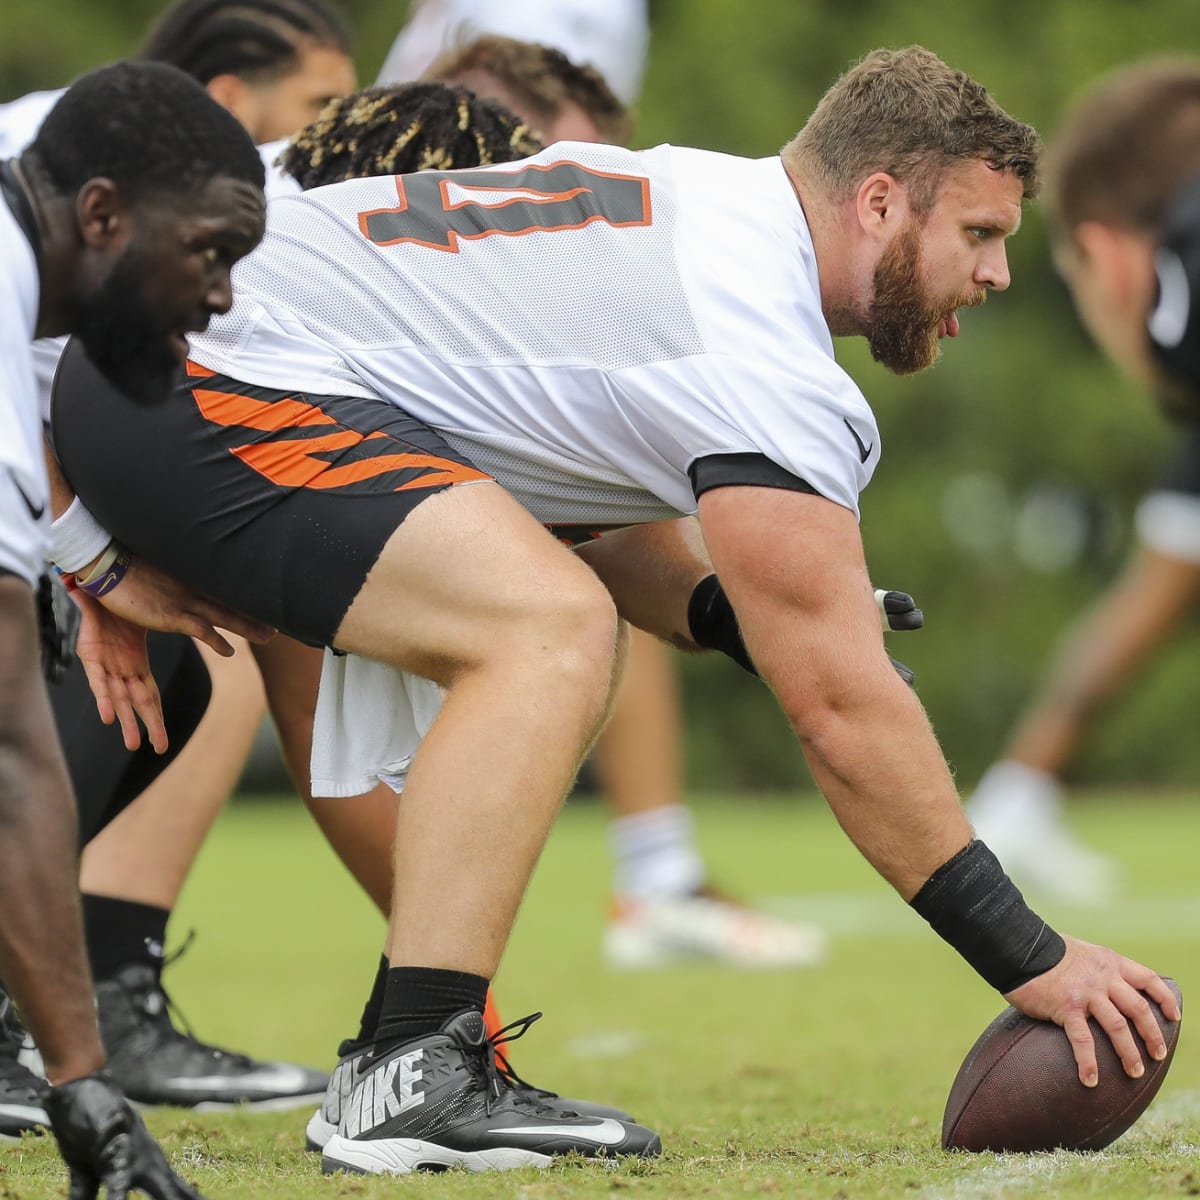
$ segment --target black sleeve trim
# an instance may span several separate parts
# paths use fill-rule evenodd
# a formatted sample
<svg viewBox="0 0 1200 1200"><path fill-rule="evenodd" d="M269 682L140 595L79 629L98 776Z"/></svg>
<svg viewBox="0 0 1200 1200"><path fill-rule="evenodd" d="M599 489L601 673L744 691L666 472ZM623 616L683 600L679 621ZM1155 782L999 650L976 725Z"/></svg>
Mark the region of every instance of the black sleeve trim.
<svg viewBox="0 0 1200 1200"><path fill-rule="evenodd" d="M817 495L821 494L808 483L762 454L756 452L710 454L694 460L688 468L688 475L697 499L706 491L729 486L757 486L796 491Z"/></svg>

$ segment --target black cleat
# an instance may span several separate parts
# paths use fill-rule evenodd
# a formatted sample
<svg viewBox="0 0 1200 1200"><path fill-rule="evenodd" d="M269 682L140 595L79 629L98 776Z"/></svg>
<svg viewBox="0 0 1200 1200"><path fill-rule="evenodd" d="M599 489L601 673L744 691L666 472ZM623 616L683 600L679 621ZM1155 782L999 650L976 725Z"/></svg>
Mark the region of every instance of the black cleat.
<svg viewBox="0 0 1200 1200"><path fill-rule="evenodd" d="M648 1128L611 1116L586 1115L560 1107L565 1101L544 1102L533 1092L514 1088L497 1066L495 1046L506 1038L488 1039L481 1013L468 1009L448 1020L439 1032L398 1045L376 1058L365 1057L359 1066L337 1130L324 1146L322 1172L403 1174L419 1170L441 1171L457 1166L476 1172L549 1165L554 1157L574 1152L589 1157L632 1156L651 1157L661 1153L661 1139ZM540 1013L505 1028L527 1027Z"/></svg>
<svg viewBox="0 0 1200 1200"><path fill-rule="evenodd" d="M322 1104L313 1114L306 1127L306 1149L313 1152L321 1152L336 1132L354 1084L356 1072L369 1052L369 1046L349 1040L339 1045L337 1065L330 1076ZM624 1122L634 1122L629 1114L617 1108L589 1101L561 1097L556 1093L530 1084L517 1075L503 1055L498 1050L495 1056L497 1072L505 1084L525 1096L562 1113L591 1117L611 1117ZM509 1039L497 1037L492 1043L495 1048Z"/></svg>
<svg viewBox="0 0 1200 1200"><path fill-rule="evenodd" d="M106 1071L132 1101L145 1105L171 1105L203 1111L222 1111L240 1107L281 1112L321 1101L328 1078L325 1072L282 1062L265 1062L203 1043L188 1032L179 1031L172 1022L169 999L152 967L132 963L95 986L101 1036L109 1060Z"/></svg>
<svg viewBox="0 0 1200 1200"><path fill-rule="evenodd" d="M7 993L0 989L0 1141L16 1140L23 1134L44 1132L49 1120L43 1106L50 1085L33 1072L18 1059L27 1041L27 1034L15 1011Z"/></svg>

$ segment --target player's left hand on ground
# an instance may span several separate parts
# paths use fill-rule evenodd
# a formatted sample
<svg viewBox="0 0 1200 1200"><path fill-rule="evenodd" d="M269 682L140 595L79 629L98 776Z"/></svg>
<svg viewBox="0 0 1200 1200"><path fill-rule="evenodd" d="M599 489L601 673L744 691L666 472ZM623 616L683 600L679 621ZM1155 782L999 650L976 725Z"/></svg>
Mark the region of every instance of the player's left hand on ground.
<svg viewBox="0 0 1200 1200"><path fill-rule="evenodd" d="M1066 954L1056 966L1007 994L1008 1001L1027 1016L1056 1022L1064 1029L1071 1043L1081 1083L1090 1087L1098 1082L1096 1051L1088 1019L1093 1018L1108 1035L1127 1074L1137 1079L1145 1071L1131 1025L1155 1060L1166 1055L1166 1044L1147 997L1156 1002L1168 1020L1180 1020L1180 1009L1169 987L1154 971L1107 948L1065 937Z"/></svg>
<svg viewBox="0 0 1200 1200"><path fill-rule="evenodd" d="M275 630L197 592L143 559L134 556L122 581L104 595L101 602L108 610L137 625L160 631L182 633L202 641L224 657L233 656L234 648L217 630L224 629L256 643L266 642L274 635Z"/></svg>
<svg viewBox="0 0 1200 1200"><path fill-rule="evenodd" d="M80 611L81 617L75 652L84 670L103 724L119 721L126 749L135 750L141 745L140 720L154 749L163 754L168 744L159 691L150 668L146 642L146 630L109 611L91 596L77 590L71 594Z"/></svg>
<svg viewBox="0 0 1200 1200"><path fill-rule="evenodd" d="M69 1200L96 1200L103 1185L107 1200L125 1200L135 1188L156 1200L204 1200L203 1196L173 1172L162 1151L117 1086L102 1075L92 1075L60 1085L50 1090L45 1105L50 1125L70 1172Z"/></svg>
<svg viewBox="0 0 1200 1200"><path fill-rule="evenodd" d="M910 631L922 628L924 621L923 613L911 595L902 591L875 589L874 595L883 621L885 631Z"/></svg>

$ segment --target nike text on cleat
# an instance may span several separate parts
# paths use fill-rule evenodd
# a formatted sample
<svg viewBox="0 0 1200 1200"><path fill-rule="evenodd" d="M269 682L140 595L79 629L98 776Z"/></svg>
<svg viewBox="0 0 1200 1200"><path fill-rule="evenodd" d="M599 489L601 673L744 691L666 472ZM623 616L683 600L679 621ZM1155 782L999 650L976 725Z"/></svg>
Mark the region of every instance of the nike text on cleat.
<svg viewBox="0 0 1200 1200"><path fill-rule="evenodd" d="M19 1139L22 1134L42 1132L49 1122L42 1104L49 1085L19 1060L27 1035L7 994L0 989L0 1142Z"/></svg>
<svg viewBox="0 0 1200 1200"><path fill-rule="evenodd" d="M496 1064L496 1048L509 1030L520 1027L522 1034L537 1016L513 1023L489 1040L480 1013L469 1009L449 1019L439 1032L393 1047L377 1058L365 1056L360 1063L336 1133L325 1144L322 1161L323 1172L403 1174L419 1170L441 1170L456 1167L479 1171L548 1165L554 1157L574 1152L591 1158L615 1155L654 1156L662 1152L660 1140L651 1130L613 1116L584 1116L536 1099L532 1093L512 1086Z"/></svg>
<svg viewBox="0 0 1200 1200"><path fill-rule="evenodd" d="M130 1099L145 1105L172 1105L202 1111L220 1111L245 1107L265 1111L285 1111L314 1104L325 1096L327 1073L289 1063L262 1061L200 1042L189 1032L178 1030L171 1019L170 1002L151 966L132 963L96 985L97 1010L103 1043L109 1060L107 1071Z"/></svg>
<svg viewBox="0 0 1200 1200"><path fill-rule="evenodd" d="M367 1053L367 1048L353 1041L345 1041L338 1047L339 1060L329 1078L321 1104L309 1120L306 1127L306 1149L320 1153L337 1131L341 1116L353 1088L356 1069Z"/></svg>

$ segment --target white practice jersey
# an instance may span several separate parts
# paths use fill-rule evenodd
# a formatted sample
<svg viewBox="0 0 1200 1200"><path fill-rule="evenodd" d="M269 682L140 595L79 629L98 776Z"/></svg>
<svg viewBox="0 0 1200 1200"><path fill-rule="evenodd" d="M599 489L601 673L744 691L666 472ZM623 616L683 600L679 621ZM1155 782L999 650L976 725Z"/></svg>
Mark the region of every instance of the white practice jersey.
<svg viewBox="0 0 1200 1200"><path fill-rule="evenodd" d="M30 93L15 100L0 105L0 159L14 157L20 154L36 135L43 121L62 95L65 89Z"/></svg>
<svg viewBox="0 0 1200 1200"><path fill-rule="evenodd" d="M32 142L45 118L66 89L57 89L30 93L15 100L0 105L0 159L15 158ZM50 388L64 339L46 339L35 344L32 351L35 376L43 417L48 417Z"/></svg>
<svg viewBox="0 0 1200 1200"><path fill-rule="evenodd" d="M264 244L234 269L235 307L192 343L199 364L245 382L292 390L381 397L430 425L513 492L542 523L601 527L666 518L697 508L689 473L697 460L726 455L762 456L853 512L881 453L875 419L858 388L837 363L820 307L816 260L800 205L778 158L754 161L666 145L638 153L614 147L563 142L526 161L484 169L352 181L275 201Z"/></svg>
<svg viewBox="0 0 1200 1200"><path fill-rule="evenodd" d="M31 347L36 324L40 285L34 251L4 200L0 196L0 570L11 572L34 584L44 571L49 543L49 489L41 446L41 424Z"/></svg>

